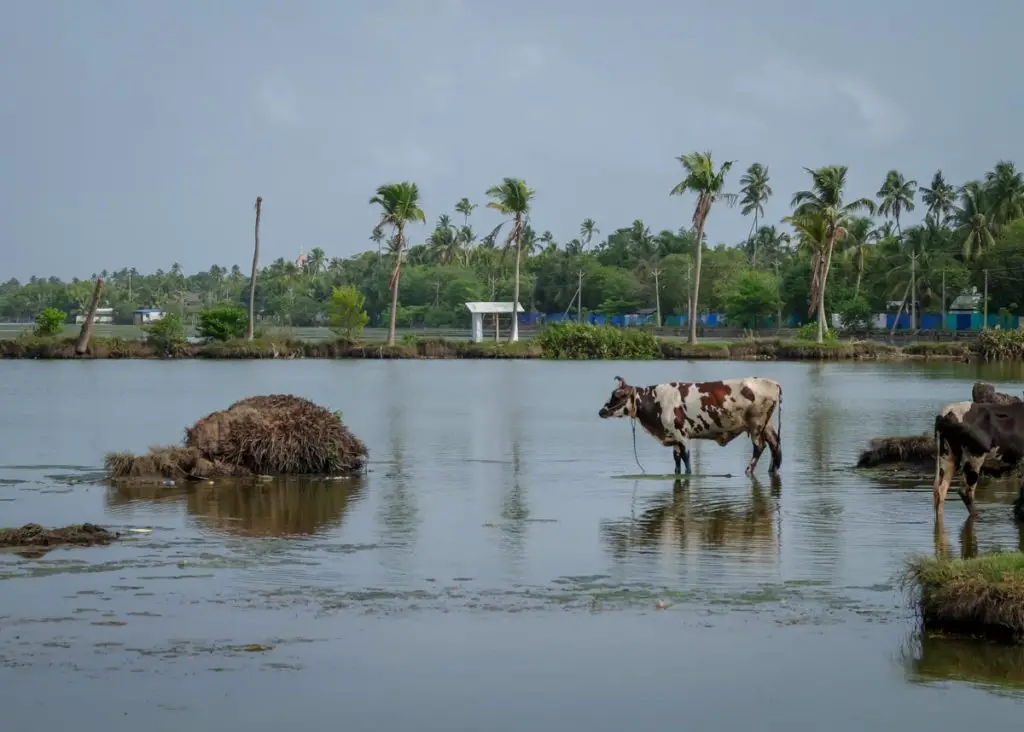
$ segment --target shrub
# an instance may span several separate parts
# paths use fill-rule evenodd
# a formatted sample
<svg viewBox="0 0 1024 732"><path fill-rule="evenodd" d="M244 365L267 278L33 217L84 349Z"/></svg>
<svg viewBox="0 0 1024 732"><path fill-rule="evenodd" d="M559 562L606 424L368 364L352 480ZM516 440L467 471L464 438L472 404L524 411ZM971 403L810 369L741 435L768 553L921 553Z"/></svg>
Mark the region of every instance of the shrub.
<svg viewBox="0 0 1024 732"><path fill-rule="evenodd" d="M364 307L365 299L362 293L353 285L332 288L332 293L329 305L329 312L332 331L339 336L353 341L358 338L369 319Z"/></svg>
<svg viewBox="0 0 1024 732"><path fill-rule="evenodd" d="M174 355L187 341L186 331L178 315L167 313L159 320L142 328L146 335L146 342L154 347L160 355Z"/></svg>
<svg viewBox="0 0 1024 732"><path fill-rule="evenodd" d="M816 342L817 336L817 321L812 321L800 327L796 332L795 340L804 341ZM823 335L823 343L837 343L838 337L834 331L830 329L825 329Z"/></svg>
<svg viewBox="0 0 1024 732"><path fill-rule="evenodd" d="M208 341L226 341L241 338L245 336L248 324L248 316L245 310L237 306L231 305L224 305L206 309L200 313L199 318L198 335Z"/></svg>
<svg viewBox="0 0 1024 732"><path fill-rule="evenodd" d="M37 337L52 337L58 335L62 332L64 323L66 318L66 313L56 308L48 307L36 315L34 333Z"/></svg>
<svg viewBox="0 0 1024 732"><path fill-rule="evenodd" d="M623 328L566 322L548 325L535 339L545 357L560 359L656 359L662 356L657 340L650 331L633 328Z"/></svg>
<svg viewBox="0 0 1024 732"><path fill-rule="evenodd" d="M981 332L975 347L986 361L1020 359L1024 358L1024 331L1018 330L989 329Z"/></svg>

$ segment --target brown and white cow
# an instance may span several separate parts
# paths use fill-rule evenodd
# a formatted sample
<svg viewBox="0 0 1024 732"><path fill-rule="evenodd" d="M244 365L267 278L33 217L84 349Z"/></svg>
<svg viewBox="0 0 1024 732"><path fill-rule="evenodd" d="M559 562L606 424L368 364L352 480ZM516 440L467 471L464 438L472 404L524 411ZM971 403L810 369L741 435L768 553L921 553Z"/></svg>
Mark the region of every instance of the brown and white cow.
<svg viewBox="0 0 1024 732"><path fill-rule="evenodd" d="M946 494L956 473L963 467L964 487L956 489L969 512L975 514L974 497L983 465L988 461L995 464L988 470L997 475L1013 469L1024 456L1024 402L1006 404L971 402L960 402L945 406L935 418L936 472L933 487L933 500L936 514L943 510Z"/></svg>
<svg viewBox="0 0 1024 732"><path fill-rule="evenodd" d="M771 450L772 460L769 472L775 476L781 466L781 386L773 380L755 377L696 383L673 382L643 387L630 386L620 377L615 377L618 383L607 402L599 411L600 418L628 417L637 419L643 428L663 445L673 447L676 475L681 473L681 462L685 464L686 473L690 475L689 442L693 439L712 440L723 447L741 434L749 434L753 444L753 455L746 470L747 476L751 476L766 445ZM780 411L778 432L770 422L776 408Z"/></svg>

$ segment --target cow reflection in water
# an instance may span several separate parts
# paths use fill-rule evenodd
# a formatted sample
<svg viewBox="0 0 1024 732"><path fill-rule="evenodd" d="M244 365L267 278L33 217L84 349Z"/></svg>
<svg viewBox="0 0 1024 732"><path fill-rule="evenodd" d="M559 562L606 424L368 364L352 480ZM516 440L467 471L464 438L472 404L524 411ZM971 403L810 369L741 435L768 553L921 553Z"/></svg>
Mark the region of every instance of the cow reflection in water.
<svg viewBox="0 0 1024 732"><path fill-rule="evenodd" d="M601 533L616 558L623 558L632 550L651 552L665 548L675 550L725 549L775 562L778 538L776 531L776 502L781 493L781 481L778 476L772 476L770 491L756 478L752 478L751 493L742 499L731 494L731 488L691 488L690 478L676 479L672 490L647 499L645 506L632 518L602 522Z"/></svg>

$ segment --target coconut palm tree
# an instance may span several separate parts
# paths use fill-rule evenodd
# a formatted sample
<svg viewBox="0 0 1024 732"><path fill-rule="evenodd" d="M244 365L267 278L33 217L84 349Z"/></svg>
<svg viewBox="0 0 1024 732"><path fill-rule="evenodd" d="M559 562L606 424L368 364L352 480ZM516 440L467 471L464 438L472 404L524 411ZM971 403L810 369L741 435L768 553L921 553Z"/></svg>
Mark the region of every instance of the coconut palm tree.
<svg viewBox="0 0 1024 732"><path fill-rule="evenodd" d="M376 229L382 231L386 226L392 229L394 242L392 250L394 264L389 282L392 297L389 318L388 345L395 345L396 318L398 303L398 293L402 258L406 243L405 228L408 223L425 223L425 215L420 206L419 191L416 183L407 181L396 183L390 183L379 186L369 203L381 207L381 215Z"/></svg>
<svg viewBox="0 0 1024 732"><path fill-rule="evenodd" d="M1013 162L1007 161L998 161L993 170L986 173L984 185L993 222L997 226L1001 227L1016 219L1024 217L1024 176L1016 170Z"/></svg>
<svg viewBox="0 0 1024 732"><path fill-rule="evenodd" d="M580 237L584 245L589 247L594 236L600 232L595 223L591 218L585 218L581 224L580 231Z"/></svg>
<svg viewBox="0 0 1024 732"><path fill-rule="evenodd" d="M515 248L515 262L512 325L509 337L509 343L518 341L518 317L517 313L520 291L520 268L524 228L529 218L531 200L535 197L535 191L527 186L525 180L513 178L504 178L501 184L489 188L485 193L490 200L487 207L497 211L513 222L506 241L506 250L514 244ZM490 234L490 241L494 241L498 231L505 222L503 222Z"/></svg>
<svg viewBox="0 0 1024 732"><path fill-rule="evenodd" d="M741 207L741 215L746 216L753 214L753 220L748 239L753 237L754 232L757 231L759 218L764 216L764 205L773 192L769 182L768 168L758 163L753 163L739 180L741 185L739 203Z"/></svg>
<svg viewBox="0 0 1024 732"><path fill-rule="evenodd" d="M458 231L446 213L439 216L434 230L428 238L426 243L431 253L438 262L444 265L448 265L458 260L461 250L461 243Z"/></svg>
<svg viewBox="0 0 1024 732"><path fill-rule="evenodd" d="M995 225L986 188L979 181L970 181L960 189L961 203L954 216L956 236L961 245L963 260L968 261L995 245Z"/></svg>
<svg viewBox="0 0 1024 732"><path fill-rule="evenodd" d="M866 256L873 243L873 223L870 218L859 216L851 217L846 229L846 235L843 240L846 250L852 254L856 266L857 274L855 285L855 296L859 295L866 262Z"/></svg>
<svg viewBox="0 0 1024 732"><path fill-rule="evenodd" d="M687 175L670 191L670 195L682 195L689 192L697 195L697 200L692 218L693 225L696 230L694 275L689 310L689 343L693 344L697 343L697 330L696 326L704 233L705 224L712 206L718 199L730 206L735 205L738 195L723 192L725 178L735 161L725 161L716 172L710 151L686 153L677 157Z"/></svg>
<svg viewBox="0 0 1024 732"><path fill-rule="evenodd" d="M914 200L918 185L916 180L906 180L902 174L896 170L890 170L887 174L885 181L875 196L880 200L878 207L878 212L887 218L892 218L895 223L898 238L902 238L902 232L900 222L901 213L913 211L915 207Z"/></svg>
<svg viewBox="0 0 1024 732"><path fill-rule="evenodd" d="M458 201L454 208L456 212L464 216L464 226L469 227L468 221L469 217L477 206L477 204L472 204L468 198L464 197Z"/></svg>
<svg viewBox="0 0 1024 732"><path fill-rule="evenodd" d="M816 340L820 343L824 341L825 321L824 301L827 279L836 242L846 234L845 228L851 215L861 210L874 214L876 207L872 199L862 198L844 204L843 198L848 168L842 164L814 169L804 168L812 177L812 188L794 193L791 204L794 208L794 215L788 219L795 225L808 216L818 216L820 225L824 227L825 240L824 249L812 266L812 277L810 311L817 311L818 330Z"/></svg>
<svg viewBox="0 0 1024 732"><path fill-rule="evenodd" d="M920 188L921 196L929 214L933 217L939 226L943 226L956 210L956 188L945 181L941 170L937 170L933 176L930 186Z"/></svg>

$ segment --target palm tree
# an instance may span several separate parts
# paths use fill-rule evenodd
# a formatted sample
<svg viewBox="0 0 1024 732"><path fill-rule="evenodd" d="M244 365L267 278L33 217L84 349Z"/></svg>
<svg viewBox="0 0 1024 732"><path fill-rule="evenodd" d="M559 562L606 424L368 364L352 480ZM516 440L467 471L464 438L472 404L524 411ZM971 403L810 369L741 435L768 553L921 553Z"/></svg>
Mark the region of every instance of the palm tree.
<svg viewBox="0 0 1024 732"><path fill-rule="evenodd" d="M748 239L753 237L754 232L758 229L758 219L764 216L764 210L763 205L773 193L769 181L768 168L758 163L753 163L740 179L741 188L740 192L741 196L739 201L742 215L747 216L753 213L753 221Z"/></svg>
<svg viewBox="0 0 1024 732"><path fill-rule="evenodd" d="M457 229L451 222L450 218L446 213L439 216L434 230L427 239L427 245L438 262L444 265L449 265L459 257L461 242Z"/></svg>
<svg viewBox="0 0 1024 732"><path fill-rule="evenodd" d="M961 243L963 260L968 261L995 245L994 231L995 227L990 206L990 199L984 186L979 181L970 181L961 188L961 205L957 210L954 218L956 225L956 235Z"/></svg>
<svg viewBox="0 0 1024 732"><path fill-rule="evenodd" d="M992 171L987 172L985 176L985 189L993 222L997 226L1003 226L1016 219L1024 217L1024 176L1016 170L1013 162L1007 161L999 161Z"/></svg>
<svg viewBox="0 0 1024 732"><path fill-rule="evenodd" d="M807 217L818 216L825 238L823 250L812 266L812 275L810 311L817 310L818 331L816 339L819 344L824 341L825 321L824 301L828 274L836 242L845 235L845 227L852 213L862 210L874 213L877 208L871 199L861 198L844 204L843 198L848 168L843 165L823 167L815 170L804 168L812 177L812 186L810 190L802 190L794 194L791 204L795 209L790 221L795 224Z"/></svg>
<svg viewBox="0 0 1024 732"><path fill-rule="evenodd" d="M887 174L885 181L876 194L880 201L878 212L887 218L892 218L895 222L898 238L902 238L902 232L900 222L900 213L913 211L915 207L914 200L918 184L916 180L906 180L902 174L896 170L890 170Z"/></svg>
<svg viewBox="0 0 1024 732"><path fill-rule="evenodd" d="M730 206L735 205L738 195L723 192L725 178L735 161L726 161L715 171L710 151L686 153L677 157L687 176L670 191L670 195L682 195L690 191L698 197L692 218L692 223L696 230L694 276L689 311L689 343L693 344L697 343L697 333L696 322L701 269L704 229L707 218L713 204L720 199Z"/></svg>
<svg viewBox="0 0 1024 732"><path fill-rule="evenodd" d="M501 184L489 188L485 193L490 200L487 206L508 217L512 224L506 243L506 249L514 243L516 252L514 282L512 324L509 337L509 343L518 341L518 308L520 289L520 265L524 227L529 217L531 202L536 192L527 186L525 180L513 178L504 178ZM502 224L494 229L490 236L492 243Z"/></svg>
<svg viewBox="0 0 1024 732"><path fill-rule="evenodd" d="M260 241L259 236L262 202L262 196L257 196L255 203L255 211L254 250L252 269L250 281L250 285L248 309L248 323L246 335L246 339L250 341L254 340L255 306L255 288L258 266Z"/></svg>
<svg viewBox="0 0 1024 732"><path fill-rule="evenodd" d="M589 247L594 235L600 233L600 232L595 223L591 218L585 218L581 224L580 231L580 237L584 245Z"/></svg>
<svg viewBox="0 0 1024 732"><path fill-rule="evenodd" d="M315 279L326 267L327 259L325 251L319 247L315 247L311 249L306 262L309 274Z"/></svg>
<svg viewBox="0 0 1024 732"><path fill-rule="evenodd" d="M941 170L937 170L933 177L929 187L921 187L922 200L927 207L928 212L935 220L938 226L943 226L948 218L955 212L956 192L955 187L945 181Z"/></svg>
<svg viewBox="0 0 1024 732"><path fill-rule="evenodd" d="M398 303L398 292L403 251L405 247L405 228L408 223L425 223L425 215L420 205L418 186L415 182L404 181L399 183L390 183L379 186L368 203L381 206L381 215L376 229L382 231L384 227L390 227L393 232L394 245L392 250L394 263L389 285L392 297L389 318L388 345L395 345L396 318Z"/></svg>
<svg viewBox="0 0 1024 732"><path fill-rule="evenodd" d="M464 226L468 227L468 219L472 212L477 206L477 204L472 204L468 198L464 197L455 205L454 210L458 213L464 215Z"/></svg>
<svg viewBox="0 0 1024 732"><path fill-rule="evenodd" d="M865 265L866 255L872 244L873 223L870 218L859 216L851 217L846 229L846 235L843 241L847 248L852 254L856 264L857 274L855 286L855 296L859 296Z"/></svg>

